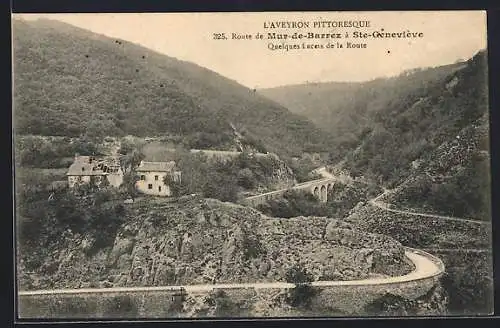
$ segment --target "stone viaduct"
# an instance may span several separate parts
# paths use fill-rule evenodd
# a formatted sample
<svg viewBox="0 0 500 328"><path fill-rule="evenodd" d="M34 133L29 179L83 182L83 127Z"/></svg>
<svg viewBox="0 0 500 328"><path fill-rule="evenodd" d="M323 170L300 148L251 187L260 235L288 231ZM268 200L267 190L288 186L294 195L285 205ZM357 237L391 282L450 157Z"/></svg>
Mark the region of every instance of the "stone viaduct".
<svg viewBox="0 0 500 328"><path fill-rule="evenodd" d="M250 206L255 207L264 203L269 200L277 199L283 196L284 193L290 190L304 190L311 193L315 196L322 202L326 202L328 198L328 194L332 189L334 185L339 179L332 177L330 178L326 178L315 180L309 181L292 186L292 187L270 192L253 196L248 197L243 200L243 204Z"/></svg>

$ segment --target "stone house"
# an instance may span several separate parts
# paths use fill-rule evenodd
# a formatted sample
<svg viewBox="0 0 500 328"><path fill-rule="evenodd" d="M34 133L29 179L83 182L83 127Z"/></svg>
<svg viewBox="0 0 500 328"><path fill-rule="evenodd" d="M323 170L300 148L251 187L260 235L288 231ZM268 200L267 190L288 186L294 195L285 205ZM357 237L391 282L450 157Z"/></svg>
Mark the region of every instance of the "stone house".
<svg viewBox="0 0 500 328"><path fill-rule="evenodd" d="M139 179L136 183L136 187L139 192L150 195L161 196L171 196L172 193L169 185L165 184L164 179L168 174L174 181L180 181L181 177L181 172L176 168L176 164L174 161L166 162L150 162L142 161L136 169L137 174L139 175Z"/></svg>
<svg viewBox="0 0 500 328"><path fill-rule="evenodd" d="M77 185L92 182L99 185L106 179L112 187L118 187L123 183L123 173L118 159L113 157L109 158L98 158L94 156L80 156L76 154L73 162L67 171L68 185L71 189Z"/></svg>

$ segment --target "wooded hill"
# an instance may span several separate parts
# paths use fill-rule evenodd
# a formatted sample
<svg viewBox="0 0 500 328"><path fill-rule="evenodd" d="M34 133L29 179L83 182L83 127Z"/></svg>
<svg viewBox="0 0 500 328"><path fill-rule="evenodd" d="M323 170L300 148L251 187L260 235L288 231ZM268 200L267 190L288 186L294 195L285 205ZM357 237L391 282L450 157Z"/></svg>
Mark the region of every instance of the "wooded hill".
<svg viewBox="0 0 500 328"><path fill-rule="evenodd" d="M472 58L464 62L432 68L413 70L392 78L378 79L363 83L331 83L285 87L259 91L269 97L308 117L318 125L334 134L337 152L332 159L332 164L343 160L343 166L356 176L362 175L382 185L391 188L403 183L409 194L400 194L399 201L411 206L428 207L437 212L460 216L469 216L489 220L489 138L487 64L486 51L480 51Z"/></svg>
<svg viewBox="0 0 500 328"><path fill-rule="evenodd" d="M445 84L451 80L454 72L465 67L467 63L458 63L432 68L410 70L391 78L379 78L365 82L336 82L301 84L257 90L263 95L283 105L293 112L307 117L319 127L333 135L336 148L335 159L341 159L345 154L358 146L360 141L367 134L377 125L386 119L405 113L414 104L422 98L440 95ZM401 116L402 124L411 124Z"/></svg>
<svg viewBox="0 0 500 328"><path fill-rule="evenodd" d="M175 59L126 41L109 38L61 22L43 19L32 21L17 20L13 21L15 133L20 134L29 134L75 136L81 135L100 136L105 135L120 136L129 134L138 136L169 135L179 136L188 147L229 149L234 147L234 131L231 124L252 143L278 153L300 154L303 150L310 151L326 150L325 141L330 140L308 120L265 98L236 82L195 64Z"/></svg>

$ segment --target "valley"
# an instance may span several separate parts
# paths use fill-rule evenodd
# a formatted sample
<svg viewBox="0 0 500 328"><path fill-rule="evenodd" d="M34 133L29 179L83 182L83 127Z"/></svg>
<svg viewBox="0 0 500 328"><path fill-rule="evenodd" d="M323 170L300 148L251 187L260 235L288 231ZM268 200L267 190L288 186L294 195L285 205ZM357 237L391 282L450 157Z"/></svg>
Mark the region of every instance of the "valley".
<svg viewBox="0 0 500 328"><path fill-rule="evenodd" d="M405 71L397 76L364 82L311 83L253 90L206 68L159 53L130 42L100 35L58 21L42 19L33 21L14 20L14 139L17 276L22 317L55 318L140 318L439 315L488 314L492 312L492 251L489 130L486 51L482 50L469 59L452 64ZM107 158L115 163L108 172ZM243 33L235 39L252 37ZM120 179L109 180L113 173Z"/></svg>

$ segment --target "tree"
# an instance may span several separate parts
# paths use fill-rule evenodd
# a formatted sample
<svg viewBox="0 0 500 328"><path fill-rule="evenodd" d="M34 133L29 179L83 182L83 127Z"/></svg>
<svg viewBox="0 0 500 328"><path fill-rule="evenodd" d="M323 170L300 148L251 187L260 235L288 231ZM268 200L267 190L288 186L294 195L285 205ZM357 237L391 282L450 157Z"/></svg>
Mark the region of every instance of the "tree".
<svg viewBox="0 0 500 328"><path fill-rule="evenodd" d="M163 183L169 187L174 197L177 197L188 194L188 190L184 184L183 185L182 180L180 181L176 179L175 180L171 174L166 174L163 180Z"/></svg>
<svg viewBox="0 0 500 328"><path fill-rule="evenodd" d="M290 283L294 283L297 284L309 282L313 281L313 277L307 272L306 268L299 264L295 264L295 265L289 268L285 274L285 280Z"/></svg>
<svg viewBox="0 0 500 328"><path fill-rule="evenodd" d="M248 168L244 168L238 172L238 185L246 189L251 189L255 187L255 176L253 172Z"/></svg>
<svg viewBox="0 0 500 328"><path fill-rule="evenodd" d="M306 268L298 264L296 264L287 270L285 277L286 281L295 284L295 288L289 290L286 300L287 303L294 307L299 307L307 309L310 309L313 297L318 294L318 290L311 286L311 282L313 281L313 277L307 272Z"/></svg>
<svg viewBox="0 0 500 328"><path fill-rule="evenodd" d="M231 176L222 175L217 172L211 172L208 177L205 186L204 184L203 192L205 197L214 198L218 199L222 201L226 201L235 202L237 199L237 188L235 178Z"/></svg>
<svg viewBox="0 0 500 328"><path fill-rule="evenodd" d="M140 163L145 157L145 155L141 152L137 150L135 150L121 158L120 163L124 172L131 171L135 172L135 170Z"/></svg>
<svg viewBox="0 0 500 328"><path fill-rule="evenodd" d="M241 310L238 305L234 303L228 295L222 290L217 290L211 292L207 298L205 298L205 303L210 306L215 306L215 315L219 317L228 317L235 316L240 314Z"/></svg>
<svg viewBox="0 0 500 328"><path fill-rule="evenodd" d="M122 187L123 189L128 195L130 197L134 200L137 195L137 192L136 183L139 179L135 171L131 171L124 173Z"/></svg>
<svg viewBox="0 0 500 328"><path fill-rule="evenodd" d="M121 142L120 148L118 151L118 153L122 155L126 155L133 152L134 150L134 146L131 142L126 139L123 139Z"/></svg>

